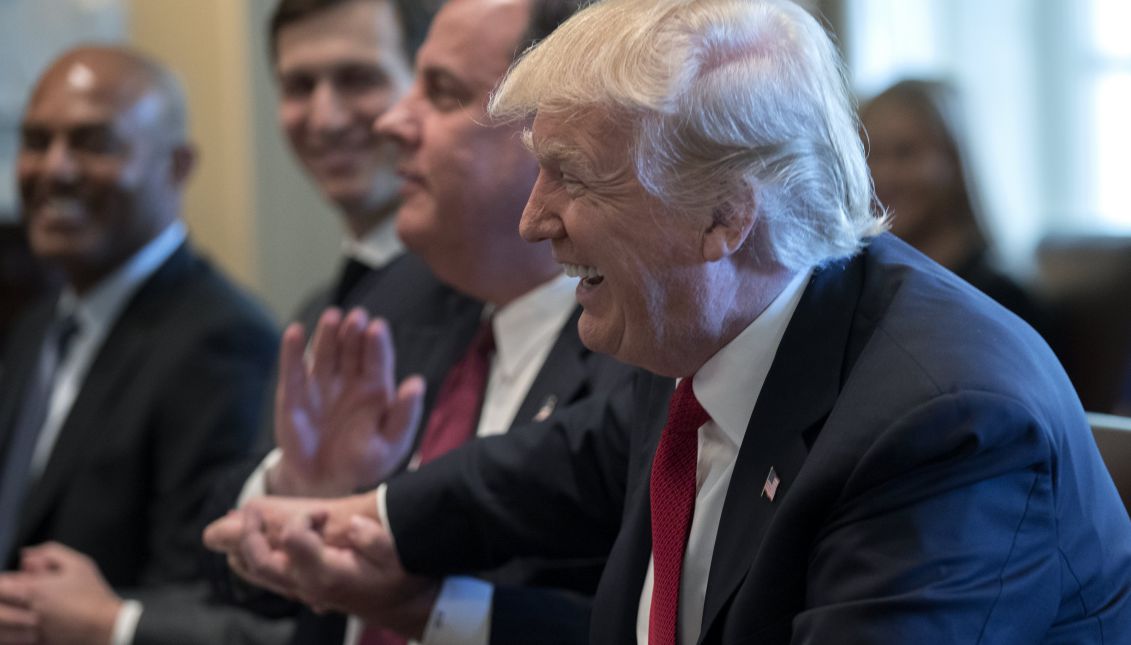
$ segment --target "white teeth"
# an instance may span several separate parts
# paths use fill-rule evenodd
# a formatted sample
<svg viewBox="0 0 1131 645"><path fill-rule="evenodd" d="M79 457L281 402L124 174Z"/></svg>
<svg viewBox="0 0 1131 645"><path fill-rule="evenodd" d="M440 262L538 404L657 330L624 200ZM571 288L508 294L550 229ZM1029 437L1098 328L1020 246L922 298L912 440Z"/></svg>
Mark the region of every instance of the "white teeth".
<svg viewBox="0 0 1131 645"><path fill-rule="evenodd" d="M594 279L604 277L596 268L582 265L564 263L562 264L565 274L569 277L578 277L588 279Z"/></svg>

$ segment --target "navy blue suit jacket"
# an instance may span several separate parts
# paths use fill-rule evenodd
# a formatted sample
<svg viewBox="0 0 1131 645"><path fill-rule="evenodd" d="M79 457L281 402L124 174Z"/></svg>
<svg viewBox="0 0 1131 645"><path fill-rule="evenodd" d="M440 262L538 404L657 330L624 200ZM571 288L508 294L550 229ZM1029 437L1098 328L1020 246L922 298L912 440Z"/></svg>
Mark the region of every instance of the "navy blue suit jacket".
<svg viewBox="0 0 1131 645"><path fill-rule="evenodd" d="M883 235L855 258L817 270L787 328L743 440L725 501L706 592L700 643L1017 643L1121 643L1131 636L1131 524L1099 455L1073 388L1043 340L1016 317L890 235ZM558 420L538 433L518 433L477 443L389 484L387 503L400 555L408 569L422 574L489 565L519 554L570 556L611 551L594 605L592 643L634 643L637 606L650 552L648 478L671 384L645 377L636 386ZM782 480L773 502L760 495L771 466Z"/></svg>

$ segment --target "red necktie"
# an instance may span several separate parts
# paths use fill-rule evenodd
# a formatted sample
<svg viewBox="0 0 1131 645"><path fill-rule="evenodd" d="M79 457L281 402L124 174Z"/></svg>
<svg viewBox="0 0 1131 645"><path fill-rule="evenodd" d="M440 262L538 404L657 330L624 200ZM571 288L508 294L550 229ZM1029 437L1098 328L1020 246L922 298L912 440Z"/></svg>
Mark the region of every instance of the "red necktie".
<svg viewBox="0 0 1131 645"><path fill-rule="evenodd" d="M495 349L490 321L484 321L472 340L466 353L448 372L443 382L427 424L419 449L419 463L426 463L461 445L475 436L489 373L491 355Z"/></svg>
<svg viewBox="0 0 1131 645"><path fill-rule="evenodd" d="M654 579L649 618L649 645L678 645L679 592L682 566L695 503L698 430L710 417L695 398L690 377L680 382L669 403L669 416L654 458L650 481L650 502Z"/></svg>
<svg viewBox="0 0 1131 645"><path fill-rule="evenodd" d="M475 436L480 412L488 379L491 355L495 349L490 320L484 322L473 338L465 355L449 370L442 384L428 422L418 453L420 464L426 463L461 445ZM365 627L357 645L403 645L408 641L395 632L378 626Z"/></svg>

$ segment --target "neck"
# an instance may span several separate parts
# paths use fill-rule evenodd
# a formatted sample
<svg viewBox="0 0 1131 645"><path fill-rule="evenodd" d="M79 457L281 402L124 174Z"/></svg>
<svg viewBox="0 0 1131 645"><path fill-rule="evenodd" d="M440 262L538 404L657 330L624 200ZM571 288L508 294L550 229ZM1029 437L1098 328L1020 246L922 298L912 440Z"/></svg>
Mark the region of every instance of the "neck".
<svg viewBox="0 0 1131 645"><path fill-rule="evenodd" d="M382 204L379 208L353 211L343 210L344 221L349 235L355 240L361 240L378 226L395 214L398 203Z"/></svg>
<svg viewBox="0 0 1131 645"><path fill-rule="evenodd" d="M700 307L702 312L718 312L714 317L704 315L704 323L694 334L679 339L678 334L683 330L674 330L669 346L683 345L683 351L656 352L656 358L664 361L663 366L647 368L659 374L672 377L685 377L695 375L703 365L744 331L778 298L798 272L775 264L767 267L744 264L736 267L732 265L721 271L703 290Z"/></svg>

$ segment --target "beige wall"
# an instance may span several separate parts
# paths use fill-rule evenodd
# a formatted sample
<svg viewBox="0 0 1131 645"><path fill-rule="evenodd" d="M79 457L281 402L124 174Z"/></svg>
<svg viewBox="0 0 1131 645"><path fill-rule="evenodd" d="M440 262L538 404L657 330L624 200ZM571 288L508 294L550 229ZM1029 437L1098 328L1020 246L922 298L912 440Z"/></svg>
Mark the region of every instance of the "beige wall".
<svg viewBox="0 0 1131 645"><path fill-rule="evenodd" d="M244 46L248 20L245 3L228 0L133 0L129 9L129 37L136 47L158 58L179 72L186 86L193 134L200 148L200 161L186 197L185 216L197 244L240 282L250 286L258 285L259 275L255 240L256 228L253 169L251 159L249 70Z"/></svg>
<svg viewBox="0 0 1131 645"><path fill-rule="evenodd" d="M289 316L304 296L334 273L341 233L335 217L295 166L276 129L274 114L274 90L266 60L264 24L276 0L128 0L127 9L131 44L163 61L182 76L188 97L193 135L200 149L200 163L186 195L185 216L195 243L239 282L252 289L281 320Z"/></svg>

